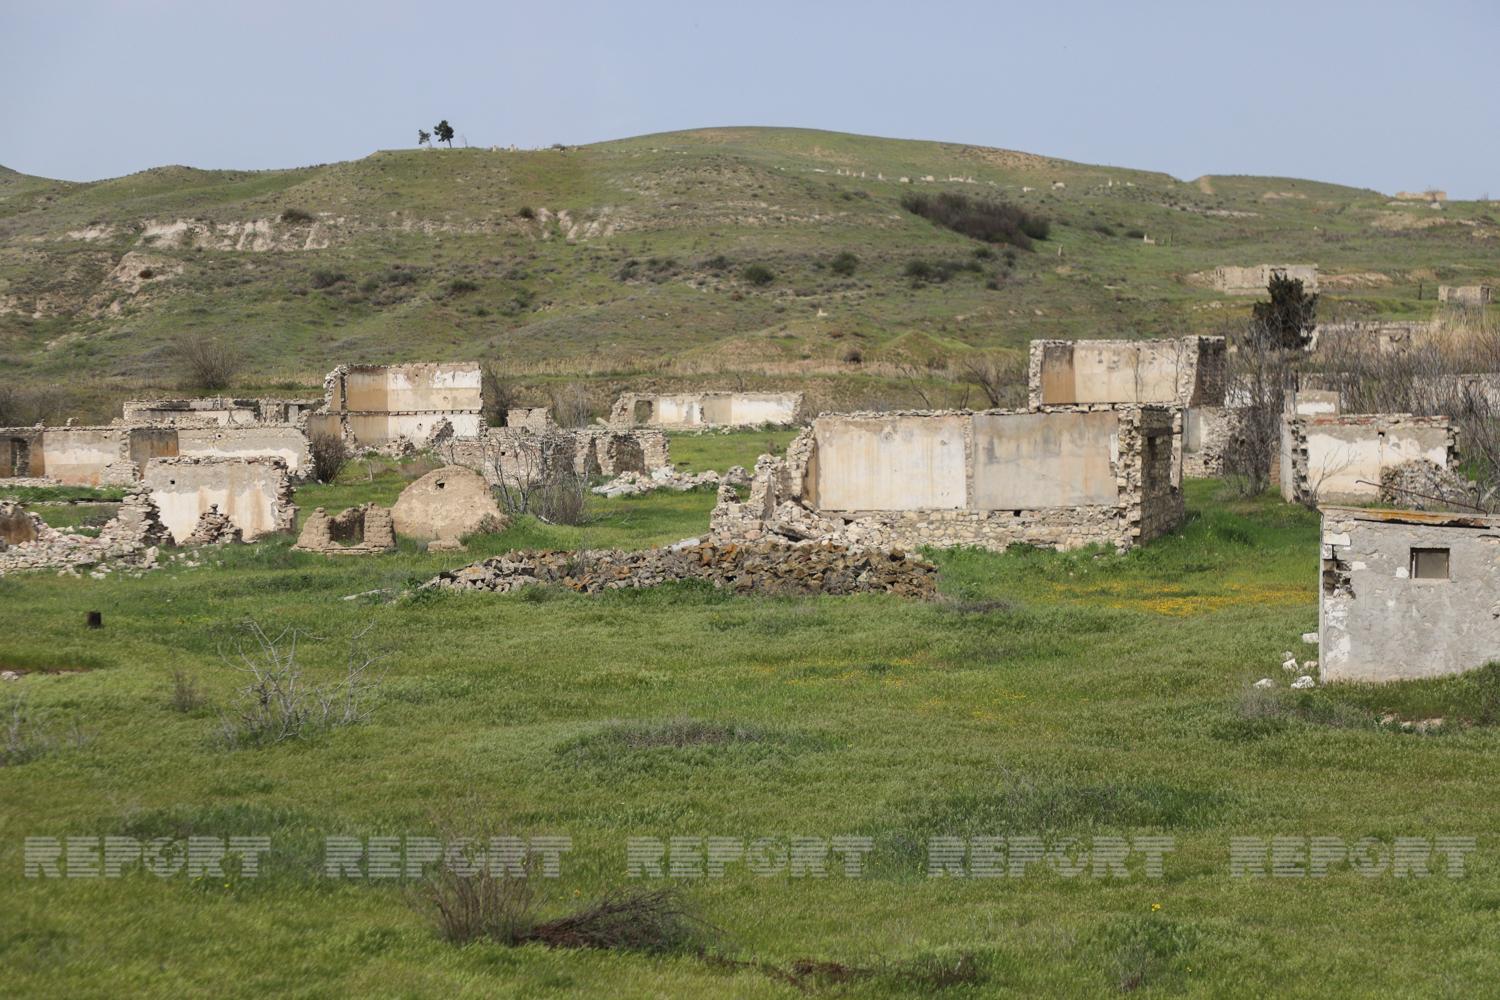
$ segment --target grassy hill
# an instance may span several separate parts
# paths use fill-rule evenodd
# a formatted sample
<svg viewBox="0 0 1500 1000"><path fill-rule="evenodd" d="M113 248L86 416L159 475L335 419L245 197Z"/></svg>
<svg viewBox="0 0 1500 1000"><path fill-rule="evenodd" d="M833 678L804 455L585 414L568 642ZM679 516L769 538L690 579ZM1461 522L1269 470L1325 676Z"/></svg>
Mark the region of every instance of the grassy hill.
<svg viewBox="0 0 1500 1000"><path fill-rule="evenodd" d="M0 171L0 364L29 384L88 378L93 399L177 382L175 342L186 333L228 335L247 353L246 386L316 386L335 363L412 359L491 359L524 379L585 378L600 388L695 378L804 383L852 395L902 391L892 366L906 360L935 371L969 351L1018 351L1033 336L1147 336L1218 329L1249 309L1247 299L1225 299L1189 276L1221 264L1315 262L1328 277L1327 307L1345 314L1419 316L1434 308L1434 285L1500 277L1495 257L1500 224L1487 203L1395 204L1378 192L1294 179L1214 176L1183 182L1159 173L1088 165L1000 149L787 129L727 128L663 134L544 151L386 150L357 161L266 172L206 171L171 165L96 183L68 183ZM901 208L903 194L951 191L1014 204L1051 221L1050 235L1029 251L993 251ZM911 262L970 264L944 281L913 281ZM851 274L830 267L841 252L858 257ZM771 273L765 284L747 280L754 265Z"/></svg>

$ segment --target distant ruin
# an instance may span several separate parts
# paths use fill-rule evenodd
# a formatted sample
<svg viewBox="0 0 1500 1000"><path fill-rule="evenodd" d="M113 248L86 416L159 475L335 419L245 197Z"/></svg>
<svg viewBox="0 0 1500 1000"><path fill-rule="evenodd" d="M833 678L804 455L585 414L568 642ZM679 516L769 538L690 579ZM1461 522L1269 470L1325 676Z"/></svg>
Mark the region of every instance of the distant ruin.
<svg viewBox="0 0 1500 1000"><path fill-rule="evenodd" d="M1303 416L1292 413L1283 418L1279 474L1282 496L1288 501L1343 504L1376 502L1380 495L1382 475L1391 468L1415 461L1428 461L1440 469L1449 469L1456 459L1457 435L1451 420L1444 416L1414 416L1407 414L1332 414Z"/></svg>
<svg viewBox="0 0 1500 1000"><path fill-rule="evenodd" d="M263 424L283 424L298 425L306 415L322 407L323 399L285 399L273 398L245 399L222 397L202 397L143 400L129 400L123 403L121 423L125 425L158 424L181 427L244 426Z"/></svg>
<svg viewBox="0 0 1500 1000"><path fill-rule="evenodd" d="M478 362L416 363L392 365L345 365L334 369L325 378L325 407L309 419L308 433L329 433L341 436L357 447L378 448L400 439L424 446L445 423L453 437L474 438L483 430L482 370Z"/></svg>
<svg viewBox="0 0 1500 1000"><path fill-rule="evenodd" d="M1438 302L1472 308L1481 308L1489 305L1493 300L1493 287L1486 284L1456 286L1440 285L1438 289Z"/></svg>
<svg viewBox="0 0 1500 1000"><path fill-rule="evenodd" d="M654 427L680 429L794 424L803 419L804 396L799 392L729 392L707 391L669 394L626 393L618 398L611 409L609 424L621 427Z"/></svg>
<svg viewBox="0 0 1500 1000"><path fill-rule="evenodd" d="M42 569L76 569L119 560L135 566L149 567L155 564L158 547L172 544L173 538L158 516L158 511L150 496L138 486L127 493L115 516L101 528L97 537L54 529L20 503L0 501L0 576L8 572Z"/></svg>
<svg viewBox="0 0 1500 1000"><path fill-rule="evenodd" d="M1179 408L1174 423L1174 462L1180 463L1181 475L1200 477L1218 475L1223 471L1223 452L1234 431L1236 412L1225 406L1227 377L1227 345L1224 337L1187 336L1182 338L1158 340L1033 340L1030 345L1028 372L1028 407L1036 411L1059 407L1109 407L1154 404Z"/></svg>
<svg viewBox="0 0 1500 1000"><path fill-rule="evenodd" d="M1211 273L1211 281L1214 288L1222 293L1234 295L1258 295L1265 294L1273 277L1288 278L1301 281L1305 292L1314 292L1319 290L1318 271L1317 265L1303 264L1261 264L1249 267L1229 266L1217 266Z"/></svg>
<svg viewBox="0 0 1500 1000"><path fill-rule="evenodd" d="M1322 510L1322 561L1319 612L1320 675L1324 682L1349 681L1380 682L1445 676L1479 668L1500 654L1500 518L1479 515L1326 507Z"/></svg>
<svg viewBox="0 0 1500 1000"><path fill-rule="evenodd" d="M755 468L748 499L741 501L733 484L722 484L711 522L714 539L751 540L774 536L886 548L971 545L1000 551L1017 542L1065 550L1098 543L1122 550L1172 530L1183 519L1183 496L1174 483L1172 449L1174 414L1168 407L1144 406L1094 410L1080 408L1030 412L1000 411L918 411L822 415L796 438L781 459L763 455Z"/></svg>
<svg viewBox="0 0 1500 1000"><path fill-rule="evenodd" d="M130 484L140 479L145 465L153 459L173 457L280 458L294 477L302 477L311 466L306 434L293 425L264 425L181 426L159 425L59 426L0 428L0 475L48 479L64 485L94 486Z"/></svg>

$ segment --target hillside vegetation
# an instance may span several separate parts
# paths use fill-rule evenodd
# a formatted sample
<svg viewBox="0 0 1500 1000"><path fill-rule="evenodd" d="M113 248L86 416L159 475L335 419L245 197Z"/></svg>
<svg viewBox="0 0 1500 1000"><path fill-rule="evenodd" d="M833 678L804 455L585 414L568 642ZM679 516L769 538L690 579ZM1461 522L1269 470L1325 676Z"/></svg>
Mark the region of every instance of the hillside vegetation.
<svg viewBox="0 0 1500 1000"><path fill-rule="evenodd" d="M869 394L906 363L926 372L973 351L1016 352L1033 336L1142 336L1216 330L1249 308L1192 277L1223 263L1316 262L1326 276L1325 309L1348 315L1422 316L1434 309L1435 285L1495 278L1500 223L1488 203L1399 204L1374 191L1283 178L1205 177L1186 183L1158 173L1080 164L1006 150L800 130L734 128L672 133L544 151L446 150L383 151L357 161L267 172L207 171L171 166L94 183L67 183L0 171L0 365L27 384L88 377L94 399L144 387L173 388L178 338L198 333L231 338L248 356L246 387L314 387L335 363L423 359L492 359L519 376L583 378L609 384L704 377L815 382L830 391ZM1005 206L1032 222L1015 246L979 242L902 206L952 193Z"/></svg>

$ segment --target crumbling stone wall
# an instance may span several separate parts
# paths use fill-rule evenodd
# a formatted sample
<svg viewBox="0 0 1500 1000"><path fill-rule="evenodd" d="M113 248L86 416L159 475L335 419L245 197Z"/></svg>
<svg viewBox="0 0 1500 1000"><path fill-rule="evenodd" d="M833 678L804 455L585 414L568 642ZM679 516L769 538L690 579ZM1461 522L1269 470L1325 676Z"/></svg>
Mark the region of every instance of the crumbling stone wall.
<svg viewBox="0 0 1500 1000"><path fill-rule="evenodd" d="M217 458L277 458L283 460L294 479L303 479L311 474L312 464L309 439L302 429L290 425L259 425L239 427L182 427L175 430L177 443L175 453L182 456Z"/></svg>
<svg viewBox="0 0 1500 1000"><path fill-rule="evenodd" d="M155 564L159 547L172 544L172 535L160 520L156 506L144 490L137 488L126 494L115 517L104 525L97 537L63 532L53 528L19 504L0 501L0 573L39 569L72 569L113 561L148 567Z"/></svg>
<svg viewBox="0 0 1500 1000"><path fill-rule="evenodd" d="M309 413L322 407L323 399L199 397L124 401L121 422L126 425L150 424L183 427L215 427L278 424L300 425Z"/></svg>
<svg viewBox="0 0 1500 1000"><path fill-rule="evenodd" d="M1224 337L1190 336L1163 340L1033 340L1030 344L1028 372L1028 406L1036 410L1050 405L1107 404L1160 404L1184 406L1223 406L1225 399L1227 372L1227 345Z"/></svg>
<svg viewBox="0 0 1500 1000"><path fill-rule="evenodd" d="M623 427L662 427L678 429L717 427L756 426L764 424L795 424L804 418L804 395L799 392L753 392L706 391L700 392L665 394L625 393L612 406L609 421L611 425Z"/></svg>
<svg viewBox="0 0 1500 1000"><path fill-rule="evenodd" d="M194 530L202 514L216 507L239 528L247 542L269 533L289 532L294 528L297 509L293 501L293 483L285 462L276 458L247 459L178 457L153 459L147 464L143 480L165 523L175 536L186 538Z"/></svg>
<svg viewBox="0 0 1500 1000"><path fill-rule="evenodd" d="M555 426L545 431L508 427L484 428L478 436L468 439L455 438L444 443L440 451L449 463L479 471L491 485L513 485L544 480L555 463L572 469L578 476L617 476L625 472L647 473L670 466L669 442L664 433L657 430L626 430L604 427L562 429Z"/></svg>
<svg viewBox="0 0 1500 1000"><path fill-rule="evenodd" d="M235 544L243 542L242 532L227 515L220 513L216 505L211 505L209 510L201 514L197 523L192 532L179 543L185 547L198 547L210 545Z"/></svg>
<svg viewBox="0 0 1500 1000"><path fill-rule="evenodd" d="M1445 470L1457 462L1457 430L1448 417L1401 414L1334 414L1314 416L1288 415L1283 419L1279 485L1287 501L1333 503L1371 503L1377 500L1384 470L1415 460L1426 460Z"/></svg>
<svg viewBox="0 0 1500 1000"><path fill-rule="evenodd" d="M323 507L316 508L305 520L294 549L328 555L358 555L391 552L396 550L395 530L390 510L373 503L367 503L330 516Z"/></svg>
<svg viewBox="0 0 1500 1000"><path fill-rule="evenodd" d="M796 545L780 539L767 539L748 544L701 542L695 538L686 544L642 550L520 551L493 557L457 570L446 571L425 584L425 588L507 592L531 585L551 584L586 593L655 586L674 581L699 580L740 593L843 595L864 592L886 592L919 599L935 596L936 567L910 552L850 548L832 544Z"/></svg>
<svg viewBox="0 0 1500 1000"><path fill-rule="evenodd" d="M1182 494L1174 482L1173 411L1165 407L1055 409L1040 413L1001 411L923 411L823 415L793 441L782 458L761 456L744 502L730 484L723 485L711 520L712 537L719 540L756 539L774 536L890 548L970 545L999 550L1020 542L1066 550L1099 543L1122 550L1171 530L1183 519Z"/></svg>
<svg viewBox="0 0 1500 1000"><path fill-rule="evenodd" d="M1500 636L1500 519L1482 516L1326 507L1323 513L1319 630L1320 671L1323 682L1351 681L1378 682L1445 676L1475 669L1498 657Z"/></svg>

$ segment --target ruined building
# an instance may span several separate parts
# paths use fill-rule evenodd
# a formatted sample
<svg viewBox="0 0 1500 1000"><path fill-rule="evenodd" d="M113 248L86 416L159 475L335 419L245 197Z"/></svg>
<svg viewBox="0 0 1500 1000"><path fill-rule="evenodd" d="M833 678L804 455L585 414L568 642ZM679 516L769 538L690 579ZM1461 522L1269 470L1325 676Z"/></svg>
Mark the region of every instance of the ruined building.
<svg viewBox="0 0 1500 1000"><path fill-rule="evenodd" d="M307 399L202 397L142 400L127 400L122 407L122 419L118 422L128 426L155 424L181 427L244 426L271 424L300 425L308 414L321 408L325 402L321 399Z"/></svg>
<svg viewBox="0 0 1500 1000"><path fill-rule="evenodd" d="M378 448L403 439L421 447L445 424L453 437L474 438L483 429L482 370L477 362L339 366L325 377L325 408L309 419L308 433L332 433L343 437L355 446Z"/></svg>
<svg viewBox="0 0 1500 1000"><path fill-rule="evenodd" d="M1283 418L1279 476L1282 495L1288 501L1331 503L1375 503L1380 496L1382 479L1394 468L1415 462L1429 462L1440 470L1448 470L1456 461L1457 434L1450 418L1442 416L1415 416L1404 414L1327 414L1306 416L1289 413Z"/></svg>
<svg viewBox="0 0 1500 1000"><path fill-rule="evenodd" d="M1500 517L1326 507L1323 512L1319 623L1320 672L1323 682L1352 681L1379 682L1442 676L1469 671L1500 657Z"/></svg>
<svg viewBox="0 0 1500 1000"><path fill-rule="evenodd" d="M706 391L669 394L626 393L618 398L611 409L609 424L620 427L653 427L677 429L795 424L804 418L804 396L798 392L744 392Z"/></svg>
<svg viewBox="0 0 1500 1000"><path fill-rule="evenodd" d="M146 466L142 480L159 512L162 521L176 538L186 538L195 531L203 514L213 512L227 516L246 542L268 533L289 532L294 527L297 509L293 502L293 485L286 464L280 458L213 458L169 457L152 459Z"/></svg>
<svg viewBox="0 0 1500 1000"><path fill-rule="evenodd" d="M126 484L139 480L149 460L170 457L275 458L282 460L293 477L303 477L311 466L307 437L297 426L273 425L233 425L53 426L0 428L0 476L43 478L67 485L92 486Z"/></svg>
<svg viewBox="0 0 1500 1000"><path fill-rule="evenodd" d="M974 545L998 551L1018 542L1066 550L1098 543L1122 550L1172 530L1183 519L1183 497L1173 481L1172 454L1173 412L1164 406L1139 406L1097 410L1056 408L1043 412L983 411L922 411L822 415L789 446L784 457L761 456L746 501L740 501L734 487L723 484L711 522L714 539L753 540L773 536L884 548Z"/></svg>
<svg viewBox="0 0 1500 1000"><path fill-rule="evenodd" d="M1182 338L1157 340L1032 340L1030 347L1028 373L1028 407L1034 410L1120 407L1154 404L1178 408L1174 418L1175 448L1183 475L1199 477L1221 474L1223 467L1223 452L1235 428L1236 412L1226 405L1227 355L1224 337L1187 336Z"/></svg>
<svg viewBox="0 0 1500 1000"><path fill-rule="evenodd" d="M1490 285L1481 284L1479 285L1457 286L1440 285L1438 291L1438 300L1443 303L1476 308L1489 305L1493 301L1492 289Z"/></svg>
<svg viewBox="0 0 1500 1000"><path fill-rule="evenodd" d="M1317 265L1301 264L1262 264L1250 267L1222 266L1216 267L1211 274L1212 287L1223 293L1234 295L1258 295L1265 294L1273 277L1283 277L1301 281L1305 292L1315 292L1319 289Z"/></svg>

